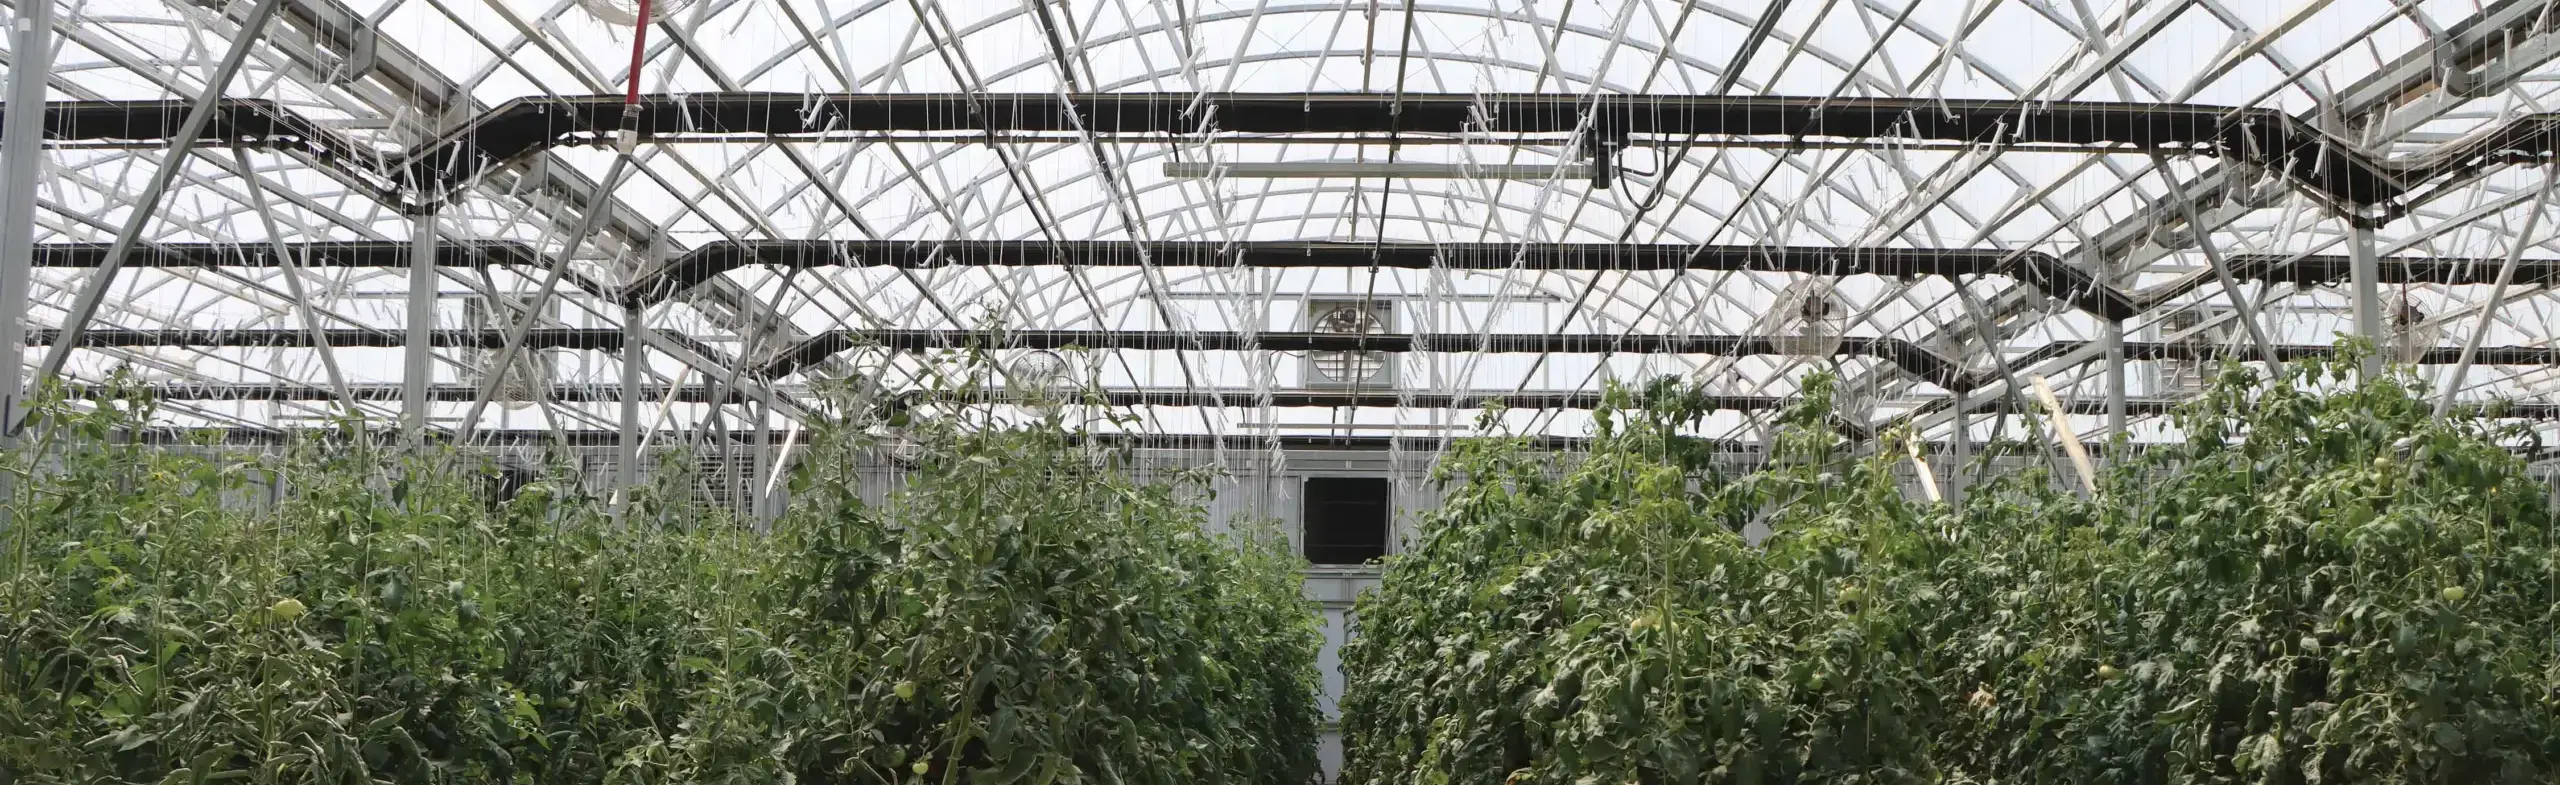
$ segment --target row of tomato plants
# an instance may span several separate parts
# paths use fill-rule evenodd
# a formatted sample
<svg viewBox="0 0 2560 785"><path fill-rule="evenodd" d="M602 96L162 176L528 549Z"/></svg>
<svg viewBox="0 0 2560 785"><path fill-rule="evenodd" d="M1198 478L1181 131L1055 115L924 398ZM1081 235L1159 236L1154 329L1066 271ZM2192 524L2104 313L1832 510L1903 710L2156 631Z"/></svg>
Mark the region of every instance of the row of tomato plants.
<svg viewBox="0 0 2560 785"><path fill-rule="evenodd" d="M886 504L864 501L865 445L853 427L830 427L792 477L790 510L765 533L666 493L638 493L621 516L560 472L497 500L478 470L457 456L387 453L351 437L268 458L144 445L126 438L153 420L148 399L125 397L48 408L9 461L12 485L0 576L0 782L509 783L1255 783L1297 785L1313 778L1317 720L1314 663L1321 636L1299 589L1296 562L1261 539L1212 536L1197 483L1140 480L1113 458L1088 451L1058 423L1005 428L953 421L903 423L926 445ZM660 487L690 490L672 471Z"/></svg>
<svg viewBox="0 0 2560 785"><path fill-rule="evenodd" d="M2550 493L2511 449L2530 434L2473 417L2434 418L2423 390L2397 376L2360 382L2339 360L2296 363L2270 381L2234 367L2173 420L2184 441L2108 462L2094 494L2076 494L2040 469L1987 478L1955 505L1916 502L1893 478L1901 449L1855 452L1828 427L1822 386L1784 417L1767 466L1739 475L1718 472L1710 449L1680 434L1706 411L1704 397L1671 382L1613 395L1589 453L1559 458L1499 438L1462 445L1440 469L1448 497L1356 609L1357 635L1345 650L1347 779L1356 783L2087 783L2548 783L2560 768L2560 525ZM1771 533L1756 545L1741 534L1756 522Z"/></svg>

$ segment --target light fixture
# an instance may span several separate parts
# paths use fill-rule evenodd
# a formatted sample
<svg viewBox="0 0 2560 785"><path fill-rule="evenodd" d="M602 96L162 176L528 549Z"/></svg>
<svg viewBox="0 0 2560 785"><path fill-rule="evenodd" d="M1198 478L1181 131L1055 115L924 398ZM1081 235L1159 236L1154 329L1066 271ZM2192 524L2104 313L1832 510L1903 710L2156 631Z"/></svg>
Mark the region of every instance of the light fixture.
<svg viewBox="0 0 2560 785"><path fill-rule="evenodd" d="M1396 162L1252 162L1227 163L1177 161L1165 163L1165 177L1181 179L1196 179L1216 177L1241 178L1270 178L1375 177L1409 179L1569 180L1589 180L1593 178L1591 165L1581 162L1554 164L1463 164Z"/></svg>

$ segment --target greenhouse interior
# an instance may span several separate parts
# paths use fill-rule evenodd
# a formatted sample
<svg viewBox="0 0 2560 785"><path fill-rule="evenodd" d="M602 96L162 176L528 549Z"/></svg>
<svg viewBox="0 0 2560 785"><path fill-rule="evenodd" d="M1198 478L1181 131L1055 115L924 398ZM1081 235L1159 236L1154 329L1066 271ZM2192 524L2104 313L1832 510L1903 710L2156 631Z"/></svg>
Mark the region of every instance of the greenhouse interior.
<svg viewBox="0 0 2560 785"><path fill-rule="evenodd" d="M2547 783L2560 781L2560 217L2560 4L2549 0L846 0L0 0L9 10L0 153L0 761L0 783L661 783L1673 785L1677 783Z"/></svg>

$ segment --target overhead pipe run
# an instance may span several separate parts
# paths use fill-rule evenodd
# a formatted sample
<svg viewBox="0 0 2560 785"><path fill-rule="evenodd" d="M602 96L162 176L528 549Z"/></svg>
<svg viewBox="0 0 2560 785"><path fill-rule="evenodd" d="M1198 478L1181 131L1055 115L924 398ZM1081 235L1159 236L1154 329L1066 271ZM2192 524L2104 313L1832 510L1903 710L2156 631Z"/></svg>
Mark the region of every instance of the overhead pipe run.
<svg viewBox="0 0 2560 785"><path fill-rule="evenodd" d="M1172 161L1164 163L1163 172L1166 177L1176 179L1232 178L1237 179L1357 178L1519 180L1540 181L1552 179L1590 180L1595 169L1591 164L1574 162L1551 165L1523 164L1459 164L1400 162L1210 162Z"/></svg>
<svg viewBox="0 0 2560 785"><path fill-rule="evenodd" d="M757 371L769 377L786 376L826 356L871 346L900 352L942 349L1049 350L1069 349L1190 351L1591 353L1731 355L1796 355L1783 336L1620 334L1366 334L1275 332L1258 333L1072 330L996 331L893 329L828 331L770 356ZM82 347L312 348L312 333L301 329L256 328L248 329L91 330L80 335ZM1913 376L1952 390L1971 390L1997 381L1994 371L1963 372L1954 361L1911 342L1891 337L1842 337L1833 354L1881 358ZM631 332L622 328L540 328L526 332L522 348L620 351L630 344ZM2255 348L2183 342L2121 342L2125 360L2255 360ZM2470 346L2474 364L2501 366L2560 366L2560 346ZM331 328L318 331L331 347L399 348L407 337L391 330ZM438 329L428 333L433 346L490 350L502 347L510 334L499 329ZM2106 345L2103 340L2052 342L2021 355L2012 365L2031 365L2089 347ZM2439 345L2408 357L2415 366L2459 364L2467 347ZM2331 354L2334 345L2296 344L2267 347L2279 362ZM29 345L49 345L60 339L60 330L38 329L26 336Z"/></svg>
<svg viewBox="0 0 2560 785"><path fill-rule="evenodd" d="M1563 139L1584 130L1600 153L1587 163L1596 183L1612 164L1604 153L1648 139L1719 137L1781 150L1815 139L1996 143L2005 149L2204 154L2230 158L2273 172L2344 211L2396 219L2418 189L2440 177L2492 165L2550 161L2560 149L2560 114L2530 114L2426 152L2400 158L2379 158L2276 109L2162 103L1694 95L1097 93L1091 94L899 94L710 92L679 95L605 95L523 98L486 110L436 139L404 151L371 151L273 103L224 102L216 105L226 123L209 124L191 137L216 144L294 149L365 180L417 192L411 210L445 200L495 167L552 147L613 141L617 145L890 134L952 134L977 139L990 132L1116 136L1383 134ZM158 141L188 132L165 121L169 108L153 102L55 102L46 104L48 136L60 143ZM392 162L385 168L366 162L375 156Z"/></svg>
<svg viewBox="0 0 2560 785"><path fill-rule="evenodd" d="M1051 401L1068 404L1090 403L1116 407L1324 408L1376 408L1475 409L1495 402L1522 410L1595 408L1604 398L1598 391L1519 391L1502 390L1431 392L1297 390L1293 391L1148 389L1117 389L1078 393L1070 391ZM215 383L161 383L141 386L138 390L159 399L177 401L336 401L339 393L326 387L301 384ZM1033 404L1042 399L1005 389L957 392L889 394L881 402L899 406L939 404ZM747 395L725 385L646 385L637 400L740 404L748 401ZM627 400L620 384L568 384L552 387L544 396L561 403L607 403ZM1745 412L1781 410L1793 401L1785 396L1719 395L1704 400L1713 410ZM2507 419L2560 420L2560 404L2505 403L2493 413ZM2135 415L2154 416L2171 412L2189 398L2145 396L2126 400L2126 409ZM431 402L469 404L481 394L478 386L441 383L427 389ZM374 402L400 401L403 394L399 384L366 383L350 385L350 392L359 400ZM2108 401L2083 397L2063 404L2070 415L2107 416ZM73 396L101 396L119 391L104 385L82 384L65 388ZM1969 407L1974 410L2015 411L2018 402L1996 399ZM618 437L618 431L598 429L594 433Z"/></svg>
<svg viewBox="0 0 2560 785"><path fill-rule="evenodd" d="M1373 243L1305 241L1106 241L761 240L708 242L638 274L629 286L617 287L567 270L562 282L594 297L642 306L670 299L730 271L759 265L794 269L872 266L917 269L956 266L1206 267L1610 271L1743 270L1837 276L1866 275L1894 278L2001 275L2102 319L2127 320L2193 290L2214 276L2202 276L2133 293L2102 285L2068 262L2042 252L1936 248L1574 243ZM136 248L127 257L127 268L171 268L321 266L405 268L412 264L412 245L391 240L281 243L292 258L280 257L268 243L163 243ZM2353 260L2342 254L2232 254L2224 264L2236 279L2300 285L2332 284L2349 278ZM2379 273L2384 283L2492 284L2503 267L2502 258L2394 257L2380 260ZM439 267L502 266L552 268L527 244L514 241L437 242L431 251ZM83 268L101 265L108 246L94 243L52 243L35 246L33 267ZM2560 285L2560 259L2521 259L2510 276L2513 284Z"/></svg>

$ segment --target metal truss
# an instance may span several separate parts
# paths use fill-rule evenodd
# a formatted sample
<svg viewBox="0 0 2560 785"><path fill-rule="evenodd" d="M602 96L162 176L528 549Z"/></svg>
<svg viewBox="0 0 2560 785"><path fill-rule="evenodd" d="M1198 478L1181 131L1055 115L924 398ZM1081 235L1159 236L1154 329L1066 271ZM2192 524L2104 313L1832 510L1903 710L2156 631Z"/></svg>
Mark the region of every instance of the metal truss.
<svg viewBox="0 0 2560 785"><path fill-rule="evenodd" d="M240 9L170 5L169 28L196 47L170 52L115 26L60 27L88 58L55 75L41 127L66 165L30 200L37 212L30 314L51 320L116 231L111 205L136 173L167 167L178 203L132 243L126 270L79 342L85 359L109 358L169 376L296 381L262 397L177 396L380 413L394 399L449 400L452 374L484 378L491 334L432 307L458 294L533 327L527 348L621 354L538 392L543 415L565 431L612 426L637 435L637 413L606 387L712 405L708 427L764 434L749 418L798 414L791 378L879 373L910 385L921 367L905 360L857 365L846 348L914 355L972 347L1103 351L1112 394L1144 406L1468 406L1505 393L1473 389L1478 363L1534 355L1512 402L1571 408L1603 378L1640 372L1741 377L1736 400L1779 397L1807 369L1841 368L1852 386L1942 439L1962 411L2013 406L2014 378L2053 376L2078 410L2128 428L2168 399L2128 393L2127 364L2227 357L2230 343L2193 339L2243 318L2261 333L2253 361L2304 357L2332 330L2381 337L2388 303L2417 303L2429 328L2463 328L2486 370L2452 393L2533 398L2560 385L2550 370L2559 251L2518 210L2544 210L2516 166L2552 166L2560 118L2540 113L2555 48L2553 14L2534 0L2505 0L2439 27L2421 13L2366 18L2318 3L2280 13L2204 0L1941 7L1878 0L1726 8L1711 3L1373 4L1263 2L1235 9L1044 3L978 10L902 0L760 7L709 0L660 25L639 75L584 53L576 3L500 7L486 13L431 2L401 12L451 23L478 60L416 50L386 25L399 1L360 11L336 0L290 0L193 142L225 154L164 155ZM1461 180L1444 186L1353 175L1311 181L1167 180L1157 166L1222 161L1428 161L1460 168L1597 164L1595 182ZM1269 388L1272 355L1335 350L1463 355L1463 362L1367 398ZM1813 277L1855 292L1838 357L1788 356L1756 320L1788 287ZM1391 300L1424 323L1347 341L1265 321L1315 291ZM601 199L590 173L619 116L605 97L635 79L658 91L644 105L632 179ZM2023 25L2057 32L2078 50L2023 67L1983 39ZM405 385L382 386L380 368L342 373L338 349L405 347ZM2229 29L2208 56L2165 67L2154 53L2192 23ZM570 296L558 316L510 311L509 299L556 273ZM95 87L82 68L138 75L160 95ZM393 309L404 269L431 307L404 315ZM2331 47L2297 46L2301 32L2369 24ZM2405 56L2363 55L2352 39L2392 52L2404 18L2417 20ZM757 52L725 51L723 29L763 32ZM1453 25L1516 33L1477 41L1436 38ZM2419 365L2462 365L2455 346L2418 350ZM1255 69L1301 69L1303 84L1257 78ZM593 216L598 238L558 237ZM242 409L194 412L256 425Z"/></svg>

